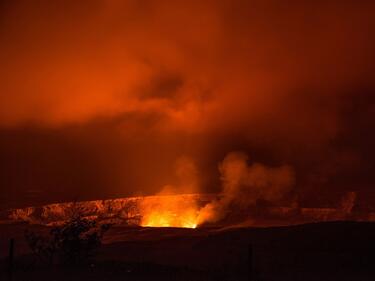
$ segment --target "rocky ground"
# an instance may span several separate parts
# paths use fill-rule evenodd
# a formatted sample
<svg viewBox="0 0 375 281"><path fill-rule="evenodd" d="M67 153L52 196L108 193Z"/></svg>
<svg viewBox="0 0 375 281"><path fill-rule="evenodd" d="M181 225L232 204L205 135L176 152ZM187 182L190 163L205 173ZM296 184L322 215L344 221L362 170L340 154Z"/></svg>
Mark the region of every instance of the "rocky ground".
<svg viewBox="0 0 375 281"><path fill-rule="evenodd" d="M24 224L4 224L0 226L0 248L2 280L6 280L6 258L9 237L14 237L16 242L15 263L13 280L131 280L250 280L249 271L255 280L375 280L375 224L354 222L329 222L294 226L261 228L203 228L193 229L128 227L122 226L113 227L106 235L103 245L89 264L74 268L58 267L51 268L33 265L33 259L23 238L24 229L32 229L39 232L47 232L49 227L35 226Z"/></svg>

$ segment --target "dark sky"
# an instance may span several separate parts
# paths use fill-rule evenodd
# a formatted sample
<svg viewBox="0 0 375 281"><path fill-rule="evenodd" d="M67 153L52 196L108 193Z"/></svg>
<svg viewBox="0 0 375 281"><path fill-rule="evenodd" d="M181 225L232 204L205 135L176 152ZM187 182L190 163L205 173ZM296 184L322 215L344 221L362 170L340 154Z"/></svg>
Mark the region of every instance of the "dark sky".
<svg viewBox="0 0 375 281"><path fill-rule="evenodd" d="M270 166L289 164L296 171L296 182L293 192L306 201L329 201L341 192L353 190L369 196L374 193L375 91L375 2L330 0L324 1L235 1L231 0L199 1L114 1L49 1L45 0L21 1L1 0L0 6L0 206L17 206L59 201L115 197L158 192L165 185L194 186L203 191L220 191L218 164L230 151L243 151L254 161Z"/></svg>

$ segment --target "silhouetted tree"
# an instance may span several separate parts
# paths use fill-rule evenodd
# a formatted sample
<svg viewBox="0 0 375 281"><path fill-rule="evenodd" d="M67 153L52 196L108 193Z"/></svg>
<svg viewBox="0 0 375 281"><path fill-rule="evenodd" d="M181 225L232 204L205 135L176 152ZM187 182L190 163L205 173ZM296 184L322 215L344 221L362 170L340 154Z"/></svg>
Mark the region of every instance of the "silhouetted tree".
<svg viewBox="0 0 375 281"><path fill-rule="evenodd" d="M48 236L44 236L30 231L26 231L25 236L28 245L39 261L45 264L51 265L57 262L70 265L74 265L85 262L92 257L95 250L100 247L103 236L110 226L109 224L98 225L96 221L87 219L83 217L79 214L75 214L74 216L62 225L52 228Z"/></svg>

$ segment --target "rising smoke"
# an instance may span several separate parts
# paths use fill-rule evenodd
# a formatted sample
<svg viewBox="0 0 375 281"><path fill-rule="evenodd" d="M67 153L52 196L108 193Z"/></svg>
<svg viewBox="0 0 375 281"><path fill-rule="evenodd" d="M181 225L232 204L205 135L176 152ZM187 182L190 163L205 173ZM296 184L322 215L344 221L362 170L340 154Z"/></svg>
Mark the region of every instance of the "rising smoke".
<svg viewBox="0 0 375 281"><path fill-rule="evenodd" d="M222 190L220 198L206 205L200 212L198 220L200 224L206 222L215 222L225 217L230 208L244 209L255 204L259 199L274 203L281 199L293 188L295 181L294 171L291 166L285 165L278 167L268 167L259 163L248 164L248 156L241 152L233 152L228 154L219 166L222 184Z"/></svg>

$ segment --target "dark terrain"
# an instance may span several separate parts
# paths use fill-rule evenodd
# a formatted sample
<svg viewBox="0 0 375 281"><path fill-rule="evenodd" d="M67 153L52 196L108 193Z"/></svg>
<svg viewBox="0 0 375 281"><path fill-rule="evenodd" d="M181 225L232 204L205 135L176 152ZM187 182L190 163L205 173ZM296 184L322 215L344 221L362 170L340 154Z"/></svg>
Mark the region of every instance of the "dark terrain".
<svg viewBox="0 0 375 281"><path fill-rule="evenodd" d="M15 237L15 260L13 280L73 280L250 280L249 270L253 280L354 280L375 280L375 223L355 222L328 222L284 227L250 228L208 228L188 229L166 228L112 227L105 237L103 244L90 264L73 267L52 267L36 265L23 237L24 229L31 229L38 232L49 232L47 227L24 224L0 224L0 238L1 280L8 280L7 267L8 242L11 237ZM249 265L252 258L252 269ZM251 250L253 254L249 258Z"/></svg>

